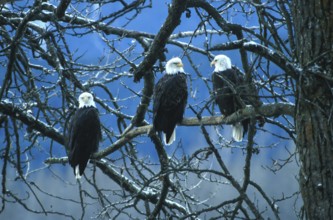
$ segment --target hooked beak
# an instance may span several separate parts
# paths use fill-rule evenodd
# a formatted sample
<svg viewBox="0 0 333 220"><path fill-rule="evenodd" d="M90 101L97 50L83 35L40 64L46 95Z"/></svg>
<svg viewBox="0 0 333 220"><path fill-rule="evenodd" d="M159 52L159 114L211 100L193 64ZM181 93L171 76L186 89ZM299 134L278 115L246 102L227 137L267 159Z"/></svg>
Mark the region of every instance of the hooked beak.
<svg viewBox="0 0 333 220"><path fill-rule="evenodd" d="M177 63L177 67L183 67L183 63L179 62L181 63Z"/></svg>
<svg viewBox="0 0 333 220"><path fill-rule="evenodd" d="M210 64L211 67L215 65L216 63L214 59Z"/></svg>

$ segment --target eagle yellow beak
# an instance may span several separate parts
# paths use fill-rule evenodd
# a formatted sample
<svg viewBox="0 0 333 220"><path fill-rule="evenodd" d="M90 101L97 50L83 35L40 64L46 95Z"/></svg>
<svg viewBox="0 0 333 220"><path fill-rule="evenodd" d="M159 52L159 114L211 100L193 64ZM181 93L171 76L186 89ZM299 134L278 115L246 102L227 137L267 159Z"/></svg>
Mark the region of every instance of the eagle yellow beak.
<svg viewBox="0 0 333 220"><path fill-rule="evenodd" d="M210 64L210 66L214 66L216 63L214 59Z"/></svg>
<svg viewBox="0 0 333 220"><path fill-rule="evenodd" d="M177 63L177 67L183 67L183 63L179 62L181 63Z"/></svg>

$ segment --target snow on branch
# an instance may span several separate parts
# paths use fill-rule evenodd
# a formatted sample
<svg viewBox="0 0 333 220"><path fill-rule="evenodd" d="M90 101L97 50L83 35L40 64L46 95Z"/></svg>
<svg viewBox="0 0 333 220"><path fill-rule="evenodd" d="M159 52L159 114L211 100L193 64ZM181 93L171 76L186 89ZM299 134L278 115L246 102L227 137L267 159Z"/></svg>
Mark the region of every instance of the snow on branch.
<svg viewBox="0 0 333 220"><path fill-rule="evenodd" d="M35 118L33 115L29 114L24 110L19 107L16 106L12 103L8 102L0 101L0 112L4 114L15 118L19 120L32 129L33 129L39 132L43 135L50 138L55 141L63 145L64 143L64 139L63 135L51 126L46 124L43 122Z"/></svg>
<svg viewBox="0 0 333 220"><path fill-rule="evenodd" d="M196 117L190 118L184 118L181 125L186 126L212 125L227 124L233 124L237 122L241 121L247 118L259 116L270 117L277 117L281 115L288 115L292 117L294 116L294 104L288 103L290 104L282 103L275 103L273 104L265 104L258 108L254 108L253 106L246 106L245 108L238 111L227 117L221 116L215 116L203 117L199 121Z"/></svg>
<svg viewBox="0 0 333 220"><path fill-rule="evenodd" d="M116 141L110 146L96 153L91 157L94 159L99 159L104 157L118 150L123 146L134 138L138 136L146 133L150 130L152 126L150 125L145 125L147 126L138 127L128 132ZM45 160L44 163L48 164L63 163L69 160L67 159L61 158L59 161L59 158L49 158Z"/></svg>
<svg viewBox="0 0 333 220"><path fill-rule="evenodd" d="M229 124L233 124L244 119L257 116L272 117L277 117L281 115L288 115L293 117L294 113L294 105L290 103L291 104L281 103L277 103L273 104L266 104L256 109L252 106L246 106L246 108L242 109L231 115L227 117L221 116L205 116L200 120L195 117L189 118L184 118L180 126L193 126L210 125ZM146 125L144 126L138 127L123 135L123 136L110 146L99 152L93 155L93 158L99 159L104 157L118 150L125 144L132 139L140 135L144 134L148 134L151 129L152 129L152 125Z"/></svg>
<svg viewBox="0 0 333 220"><path fill-rule="evenodd" d="M64 16L65 14L65 12L69 5L71 1L69 0L61 0L57 8L56 13L57 17L60 18Z"/></svg>
<svg viewBox="0 0 333 220"><path fill-rule="evenodd" d="M128 30L121 28L113 27L108 24L84 17L74 15L66 14L59 19L59 20L65 22L70 23L73 25L80 25L84 27L92 26L94 29L99 30L103 32L108 35L112 34L124 37L138 39L136 40L140 40L140 37L150 38L154 38L154 36L155 35L142 32L140 32L132 30ZM41 20L45 22L51 21L54 19L52 13L56 13L57 8L54 5L46 3L42 3L42 9L46 12L52 12L50 13L41 13L33 18Z"/></svg>
<svg viewBox="0 0 333 220"><path fill-rule="evenodd" d="M209 16L211 16L216 22L219 27L226 33L235 35L238 40L240 40L244 39L244 37L241 25L232 23L226 20L220 13L216 8L207 1L203 0L190 0L187 6L190 7L197 7L201 8L207 12ZM248 64L248 60L246 51L242 48L239 48L240 53L243 67L244 71L247 75L246 74L246 78L250 78L250 69Z"/></svg>
<svg viewBox="0 0 333 220"><path fill-rule="evenodd" d="M283 54L277 51L273 51L273 50L267 47L253 41L248 41L245 39L241 39L243 40L239 40L222 44L218 44L208 50L212 51L229 50L236 49L240 49L242 48L246 50L257 54L271 61L281 68L282 69L288 74L294 78L296 79L299 72L299 69L296 67L290 62L288 60Z"/></svg>
<svg viewBox="0 0 333 220"><path fill-rule="evenodd" d="M252 106L246 106L245 108L238 111L227 117L221 115L217 116L206 116L201 118L201 121L196 117L184 118L180 126L190 126L213 125L228 124L232 124L247 118L259 116L270 117L277 117L283 115L294 116L294 105L290 103L275 103L273 104L265 104L260 107L256 109ZM139 135L148 134L152 128L152 125L145 125L131 130L123 135L115 142L110 146L94 154L92 158L96 159L100 159L120 149L124 145ZM49 164L58 163L62 163L65 161L63 159L59 160L59 158L49 158L43 162Z"/></svg>

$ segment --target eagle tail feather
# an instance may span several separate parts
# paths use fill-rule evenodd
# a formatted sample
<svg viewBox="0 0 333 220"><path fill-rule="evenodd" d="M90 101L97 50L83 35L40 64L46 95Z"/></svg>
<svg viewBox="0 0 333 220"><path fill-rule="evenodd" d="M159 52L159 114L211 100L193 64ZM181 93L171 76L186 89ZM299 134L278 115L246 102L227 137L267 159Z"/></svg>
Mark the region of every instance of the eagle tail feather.
<svg viewBox="0 0 333 220"><path fill-rule="evenodd" d="M233 131L232 129L232 133L233 139L237 142L241 142L243 139L244 129L242 124L241 123L237 123L233 125L232 124Z"/></svg>
<svg viewBox="0 0 333 220"><path fill-rule="evenodd" d="M167 146L172 144L176 139L176 129L175 127L171 135L163 133L163 140L165 145L167 145Z"/></svg>
<svg viewBox="0 0 333 220"><path fill-rule="evenodd" d="M79 165L80 164L76 165L74 170L75 178L78 179L76 180L81 179L81 177L79 169Z"/></svg>

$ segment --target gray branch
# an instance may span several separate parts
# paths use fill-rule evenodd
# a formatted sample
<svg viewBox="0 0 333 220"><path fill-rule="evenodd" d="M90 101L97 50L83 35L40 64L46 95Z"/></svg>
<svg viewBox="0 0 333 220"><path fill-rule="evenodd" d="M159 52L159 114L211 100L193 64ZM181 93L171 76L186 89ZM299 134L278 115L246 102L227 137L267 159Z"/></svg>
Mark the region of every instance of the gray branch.
<svg viewBox="0 0 333 220"><path fill-rule="evenodd" d="M227 117L221 116L208 116L204 117L200 120L196 117L184 118L180 125L181 126L192 126L211 125L232 124L240 121L244 119L258 116L271 117L277 117L283 115L294 116L294 105L290 103L291 104L281 103L276 103L274 104L266 104L256 109L251 106L247 106L243 109ZM125 134L114 143L110 146L104 149L93 155L93 159L100 159L118 150L125 144L130 141L134 138L140 135L147 134L152 129L152 125L148 125L144 126L138 127L130 131ZM59 162L59 158L49 158L43 162L48 164L59 163L64 163L62 158Z"/></svg>
<svg viewBox="0 0 333 220"><path fill-rule="evenodd" d="M244 39L240 40L239 40L222 44L218 44L213 47L212 47L208 50L212 51L229 50L242 48L246 50L260 55L271 61L281 68L282 69L288 74L294 78L297 79L297 77L299 73L299 69L290 62L288 60L284 55L277 51L273 51L273 50L267 47L262 45L255 42L250 42Z"/></svg>
<svg viewBox="0 0 333 220"><path fill-rule="evenodd" d="M53 140L63 145L64 143L64 139L63 135L50 125L48 125L34 117L33 115L29 114L23 109L19 107L14 105L14 104L1 101L0 104L0 112L11 117L13 117L19 120L23 123L30 128L40 132L42 135L48 137Z"/></svg>
<svg viewBox="0 0 333 220"><path fill-rule="evenodd" d="M134 72L134 82L140 81L140 80L146 72L150 71L155 62L162 56L164 48L169 38L173 31L180 23L180 18L182 14L186 8L187 0L173 0L170 8L169 9L169 13L163 25L160 30L157 34L149 50L147 55L143 61Z"/></svg>
<svg viewBox="0 0 333 220"><path fill-rule="evenodd" d="M120 186L125 190L129 192L133 195L134 195L140 199L151 202L151 203L156 204L157 204L161 195L157 192L154 191L156 190L143 189L135 184L135 183L123 175L119 173L109 165L107 161L101 160L95 162L97 166L98 167L99 167L104 174L108 176ZM186 208L175 202L168 199L163 200L163 205L164 205L171 209L175 209L181 212L181 213L188 214L186 210Z"/></svg>

